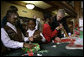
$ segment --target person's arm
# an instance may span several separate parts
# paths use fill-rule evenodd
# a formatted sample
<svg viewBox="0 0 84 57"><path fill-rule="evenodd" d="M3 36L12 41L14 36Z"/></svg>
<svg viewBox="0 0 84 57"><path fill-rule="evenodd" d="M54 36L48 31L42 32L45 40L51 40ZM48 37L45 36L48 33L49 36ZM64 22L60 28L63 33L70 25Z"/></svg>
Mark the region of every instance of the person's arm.
<svg viewBox="0 0 84 57"><path fill-rule="evenodd" d="M70 30L66 22L66 18L63 22L63 24L64 28L69 36L71 36Z"/></svg>
<svg viewBox="0 0 84 57"><path fill-rule="evenodd" d="M44 25L43 32L43 34L47 41L50 42L50 39L55 36L56 36L57 32L56 28L53 32L50 27L46 25Z"/></svg>
<svg viewBox="0 0 84 57"><path fill-rule="evenodd" d="M22 38L23 38L25 42L29 41L29 37L25 37L22 32Z"/></svg>
<svg viewBox="0 0 84 57"><path fill-rule="evenodd" d="M22 48L23 46L23 42L20 42L12 40L10 38L6 32L2 27L1 29L1 40L5 47L10 48Z"/></svg>
<svg viewBox="0 0 84 57"><path fill-rule="evenodd" d="M41 32L40 34L42 37L42 42L45 42L46 40Z"/></svg>

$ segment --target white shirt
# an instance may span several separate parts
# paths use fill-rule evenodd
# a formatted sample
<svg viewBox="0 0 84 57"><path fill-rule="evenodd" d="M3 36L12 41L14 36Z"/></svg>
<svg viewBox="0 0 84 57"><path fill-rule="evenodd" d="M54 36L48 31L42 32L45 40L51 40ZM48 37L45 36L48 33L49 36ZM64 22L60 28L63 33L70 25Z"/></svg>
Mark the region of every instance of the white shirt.
<svg viewBox="0 0 84 57"><path fill-rule="evenodd" d="M33 36L33 35L35 31L36 30L38 29L30 30L29 28L27 31L29 35L29 37ZM39 34L42 36L42 41L45 42L45 39L42 33Z"/></svg>
<svg viewBox="0 0 84 57"><path fill-rule="evenodd" d="M37 20L36 19L36 24L35 28L38 29L38 24L39 24Z"/></svg>
<svg viewBox="0 0 84 57"><path fill-rule="evenodd" d="M33 36L33 35L35 31L36 30L38 29L30 30L29 28L27 31L29 35L29 37Z"/></svg>
<svg viewBox="0 0 84 57"><path fill-rule="evenodd" d="M22 48L23 46L23 42L19 42L17 41L11 40L4 28L1 28L1 40L5 47L10 48ZM5 25L7 25L11 28L17 33L16 27L10 23L8 21L7 24ZM26 42L28 38L25 37L24 40L26 39ZM24 37L24 36L23 35L23 37Z"/></svg>

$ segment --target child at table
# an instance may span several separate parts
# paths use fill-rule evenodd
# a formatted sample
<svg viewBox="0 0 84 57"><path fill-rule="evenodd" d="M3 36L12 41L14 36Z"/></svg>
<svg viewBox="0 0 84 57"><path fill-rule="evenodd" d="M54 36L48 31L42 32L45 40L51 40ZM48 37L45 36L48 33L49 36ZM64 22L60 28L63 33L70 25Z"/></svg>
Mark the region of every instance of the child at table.
<svg viewBox="0 0 84 57"><path fill-rule="evenodd" d="M28 20L28 29L26 33L26 37L27 36L29 41L36 43L40 43L39 44L46 41L45 40L45 39L41 32L35 28L36 24L36 20L35 19L32 19ZM25 39L25 41L26 41L26 40Z"/></svg>

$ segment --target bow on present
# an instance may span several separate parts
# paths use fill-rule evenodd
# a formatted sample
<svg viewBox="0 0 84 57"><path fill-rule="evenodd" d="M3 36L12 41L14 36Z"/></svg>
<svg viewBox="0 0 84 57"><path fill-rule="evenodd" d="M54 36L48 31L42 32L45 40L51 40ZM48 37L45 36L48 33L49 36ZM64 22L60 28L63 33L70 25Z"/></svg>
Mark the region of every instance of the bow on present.
<svg viewBox="0 0 84 57"><path fill-rule="evenodd" d="M36 51L40 50L40 48L39 44L35 43L33 43L34 47L30 49L28 48L23 47L25 48L21 48L26 52L27 52L29 56L33 56L33 53L38 52Z"/></svg>
<svg viewBox="0 0 84 57"><path fill-rule="evenodd" d="M29 49L27 52L29 56L33 56L33 53L31 48L29 53Z"/></svg>

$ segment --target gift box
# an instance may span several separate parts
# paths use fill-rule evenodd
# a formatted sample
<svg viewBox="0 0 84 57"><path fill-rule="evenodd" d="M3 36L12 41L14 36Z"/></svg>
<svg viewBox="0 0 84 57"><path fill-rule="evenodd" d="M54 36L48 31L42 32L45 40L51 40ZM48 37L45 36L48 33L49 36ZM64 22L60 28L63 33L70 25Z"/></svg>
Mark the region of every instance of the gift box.
<svg viewBox="0 0 84 57"><path fill-rule="evenodd" d="M71 42L73 41L74 43L75 39L71 39L67 38L65 39L61 39L60 43L64 43ZM60 42L55 40L54 39L54 43Z"/></svg>
<svg viewBox="0 0 84 57"><path fill-rule="evenodd" d="M40 50L40 45L37 43L31 43L35 46L34 47L30 49L29 48L25 48L25 47L21 49L24 50L26 52L31 52L32 51L34 53Z"/></svg>

